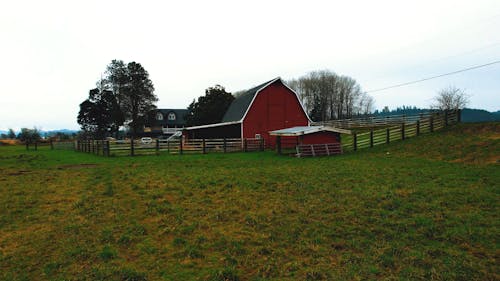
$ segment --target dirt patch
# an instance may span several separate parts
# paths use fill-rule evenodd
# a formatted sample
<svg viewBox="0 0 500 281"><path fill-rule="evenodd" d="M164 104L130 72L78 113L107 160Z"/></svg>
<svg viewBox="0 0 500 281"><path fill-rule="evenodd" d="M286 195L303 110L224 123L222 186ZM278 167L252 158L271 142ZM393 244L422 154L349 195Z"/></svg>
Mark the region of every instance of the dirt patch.
<svg viewBox="0 0 500 281"><path fill-rule="evenodd" d="M19 141L17 140L3 139L1 140L0 141L0 145L15 145L19 144Z"/></svg>
<svg viewBox="0 0 500 281"><path fill-rule="evenodd" d="M19 176L24 175L30 173L30 171L28 170L20 170L16 171L7 173L8 176Z"/></svg>
<svg viewBox="0 0 500 281"><path fill-rule="evenodd" d="M91 168L99 166L97 165L99 164L89 163L83 163L81 164L72 164L62 165L57 168L60 169L74 169Z"/></svg>

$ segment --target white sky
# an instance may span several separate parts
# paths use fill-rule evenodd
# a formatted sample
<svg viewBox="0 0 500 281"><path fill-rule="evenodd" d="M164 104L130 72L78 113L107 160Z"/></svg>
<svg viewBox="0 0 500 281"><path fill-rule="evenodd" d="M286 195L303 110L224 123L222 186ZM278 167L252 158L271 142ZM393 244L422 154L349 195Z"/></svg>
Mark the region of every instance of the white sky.
<svg viewBox="0 0 500 281"><path fill-rule="evenodd" d="M35 126L45 130L66 128L79 129L76 119L80 105L112 59L140 62L148 72L155 86L160 108L185 108L209 86L221 84L230 92L246 89L279 76L285 79L296 78L310 71L326 69L355 78L367 91L500 60L500 0L452 1L384 1L260 1L103 1L29 1L17 0L0 2L0 83L0 130ZM488 67L404 87L373 93L378 108L388 105L391 109L401 105L428 107L439 89L452 85L465 89L472 96L470 107L495 111L500 109L500 63Z"/></svg>

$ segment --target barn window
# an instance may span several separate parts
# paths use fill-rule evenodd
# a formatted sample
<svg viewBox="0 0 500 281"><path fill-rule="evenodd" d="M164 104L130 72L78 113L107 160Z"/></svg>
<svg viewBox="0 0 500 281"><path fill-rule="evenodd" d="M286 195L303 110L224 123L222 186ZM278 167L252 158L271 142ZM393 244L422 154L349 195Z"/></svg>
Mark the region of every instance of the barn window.
<svg viewBox="0 0 500 281"><path fill-rule="evenodd" d="M172 121L176 120L176 116L174 112L170 112L168 115L168 120L171 120Z"/></svg>
<svg viewBox="0 0 500 281"><path fill-rule="evenodd" d="M163 120L163 114L160 112L159 111L156 115L156 119L160 121Z"/></svg>
<svg viewBox="0 0 500 281"><path fill-rule="evenodd" d="M261 139L261 134L255 134L255 139Z"/></svg>

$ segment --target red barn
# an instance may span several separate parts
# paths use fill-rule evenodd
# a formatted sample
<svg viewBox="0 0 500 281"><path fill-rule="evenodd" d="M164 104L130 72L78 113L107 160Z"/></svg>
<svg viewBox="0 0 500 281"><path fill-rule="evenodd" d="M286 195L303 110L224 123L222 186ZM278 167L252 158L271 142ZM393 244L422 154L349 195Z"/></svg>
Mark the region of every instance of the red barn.
<svg viewBox="0 0 500 281"><path fill-rule="evenodd" d="M297 94L282 81L281 78L276 78L253 88L247 91L235 99L230 106L225 114L221 123L185 128L184 135L189 138L243 138L247 139L264 138L267 147L275 147L275 138L269 135L270 131L299 126L309 126L310 120L299 99ZM295 143L295 138L290 139Z"/></svg>

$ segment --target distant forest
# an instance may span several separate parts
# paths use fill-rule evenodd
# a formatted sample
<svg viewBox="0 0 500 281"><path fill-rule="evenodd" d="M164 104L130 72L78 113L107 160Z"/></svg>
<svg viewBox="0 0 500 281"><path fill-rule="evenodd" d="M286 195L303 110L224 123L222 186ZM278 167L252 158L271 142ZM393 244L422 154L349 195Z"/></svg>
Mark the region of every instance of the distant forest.
<svg viewBox="0 0 500 281"><path fill-rule="evenodd" d="M461 122L489 122L500 121L500 111L491 112L484 110L480 109L476 109L464 108L461 113ZM375 110L371 116L378 117L382 116L395 115L414 115L431 111L431 109L426 109L418 108L415 106L406 106L404 105L395 109L391 110L386 106L381 111Z"/></svg>

